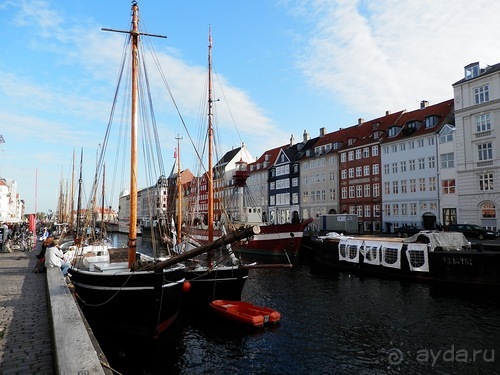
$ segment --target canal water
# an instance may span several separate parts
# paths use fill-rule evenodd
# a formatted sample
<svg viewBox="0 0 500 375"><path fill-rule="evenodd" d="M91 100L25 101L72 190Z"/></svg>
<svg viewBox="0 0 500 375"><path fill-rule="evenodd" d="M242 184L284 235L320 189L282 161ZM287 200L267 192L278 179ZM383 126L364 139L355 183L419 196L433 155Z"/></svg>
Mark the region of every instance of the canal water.
<svg viewBox="0 0 500 375"><path fill-rule="evenodd" d="M157 340L142 340L111 335L107 332L96 332L98 339L114 369L123 374L378 374L500 374L500 292L483 293L455 288L437 288L431 285L376 278L359 278L344 272L318 272L311 260L298 262L290 269L251 269L243 294L243 300L278 310L282 316L280 325L258 329L250 329L209 314L192 313L182 315L168 333Z"/></svg>

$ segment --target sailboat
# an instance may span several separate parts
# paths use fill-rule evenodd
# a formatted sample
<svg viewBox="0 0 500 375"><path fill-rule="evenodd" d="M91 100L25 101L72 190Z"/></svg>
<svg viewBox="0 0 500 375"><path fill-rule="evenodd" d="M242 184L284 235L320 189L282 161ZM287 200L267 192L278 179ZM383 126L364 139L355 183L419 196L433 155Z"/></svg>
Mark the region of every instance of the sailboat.
<svg viewBox="0 0 500 375"><path fill-rule="evenodd" d="M142 101L139 95L139 81L141 64L145 63L139 45L141 36L162 36L144 33L139 30L139 8L137 2L133 0L131 29L127 31L107 29L102 30L126 33L129 42L131 73L130 152L130 191L128 248L93 247L92 251L85 251L84 247L76 251L69 272L76 296L84 314L91 325L97 325L134 335L157 337L176 321L184 296L185 267L182 262L211 250L224 244L231 243L259 233L259 227L244 231L235 231L211 243L201 246L179 255L168 256L160 259L136 252L137 240L136 224L137 220L137 186L138 164L137 153L138 103ZM106 147L102 147L98 165L103 164ZM107 145L110 132L108 127L103 145ZM123 73L125 65L123 63L120 78Z"/></svg>
<svg viewBox="0 0 500 375"><path fill-rule="evenodd" d="M229 243L220 248L185 263L186 267L184 271L185 278L190 284L190 290L186 297L187 306L197 305L207 308L210 302L221 299L240 300L244 286L248 277L250 267L242 263L235 255ZM208 221L207 240L202 243L210 243L221 236L214 237L214 200L213 177L213 104L214 100L212 96L212 43L211 32L209 28L208 63L208 106L207 139L208 166L206 172L208 187ZM181 200L180 145L178 145L176 162L178 167L176 183L177 189L177 219L176 238L177 246L193 246L197 241L190 236L182 236L182 213Z"/></svg>

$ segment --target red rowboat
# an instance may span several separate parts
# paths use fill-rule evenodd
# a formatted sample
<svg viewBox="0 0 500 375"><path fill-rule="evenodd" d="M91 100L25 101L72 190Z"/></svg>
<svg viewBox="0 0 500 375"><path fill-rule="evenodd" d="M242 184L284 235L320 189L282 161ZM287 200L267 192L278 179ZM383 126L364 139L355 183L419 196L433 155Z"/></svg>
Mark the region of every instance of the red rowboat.
<svg viewBox="0 0 500 375"><path fill-rule="evenodd" d="M278 323L281 317L280 313L273 309L254 305L248 302L240 301L218 300L210 302L210 307L220 315L229 319L245 324L251 325L255 327L262 327L267 324Z"/></svg>

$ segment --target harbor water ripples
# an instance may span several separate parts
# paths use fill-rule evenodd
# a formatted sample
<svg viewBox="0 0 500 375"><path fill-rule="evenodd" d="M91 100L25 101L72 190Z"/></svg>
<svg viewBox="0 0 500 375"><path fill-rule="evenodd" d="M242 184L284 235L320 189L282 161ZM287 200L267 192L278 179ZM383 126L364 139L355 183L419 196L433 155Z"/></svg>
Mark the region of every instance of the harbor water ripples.
<svg viewBox="0 0 500 375"><path fill-rule="evenodd" d="M431 285L376 278L358 278L343 272L318 273L310 260L296 264L292 269L251 269L242 298L258 305L274 308L283 314L279 325L262 329L249 329L208 314L189 314L181 316L171 331L156 341L144 341L97 332L97 336L113 368L125 374L337 374L498 374L500 367L500 295L497 291L485 294L454 288L437 288Z"/></svg>

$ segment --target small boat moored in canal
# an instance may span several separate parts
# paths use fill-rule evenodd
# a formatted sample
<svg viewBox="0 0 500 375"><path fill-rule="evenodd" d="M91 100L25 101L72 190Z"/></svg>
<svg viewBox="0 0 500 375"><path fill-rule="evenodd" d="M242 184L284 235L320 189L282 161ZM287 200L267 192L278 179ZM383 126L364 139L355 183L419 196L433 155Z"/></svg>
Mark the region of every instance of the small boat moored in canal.
<svg viewBox="0 0 500 375"><path fill-rule="evenodd" d="M314 251L314 263L319 268L347 270L360 275L371 275L440 283L458 284L472 286L500 286L500 251L486 250L481 247L474 249L461 232L422 231L406 239L389 237L361 236L345 236L332 232L325 236L320 236L315 240Z"/></svg>
<svg viewBox="0 0 500 375"><path fill-rule="evenodd" d="M218 314L221 316L240 323L257 327L263 327L268 324L275 324L279 322L281 318L281 314L277 311L270 308L253 305L249 302L241 301L219 300L215 300L210 303L210 307Z"/></svg>

